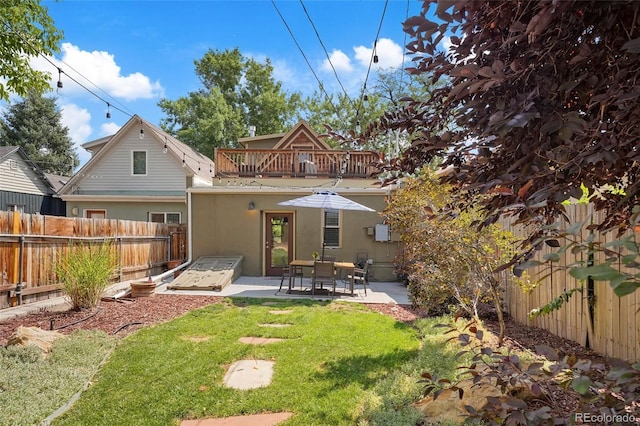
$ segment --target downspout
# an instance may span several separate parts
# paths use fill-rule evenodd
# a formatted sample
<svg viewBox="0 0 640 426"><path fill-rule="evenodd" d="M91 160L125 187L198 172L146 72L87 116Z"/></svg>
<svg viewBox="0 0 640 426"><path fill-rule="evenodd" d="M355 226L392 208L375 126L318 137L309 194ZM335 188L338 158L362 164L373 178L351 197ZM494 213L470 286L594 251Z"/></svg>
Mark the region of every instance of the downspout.
<svg viewBox="0 0 640 426"><path fill-rule="evenodd" d="M181 264L174 268L155 276L151 277L152 281L158 283L162 281L165 277L173 275L175 271L178 271L183 269L190 265L192 261L192 218L192 210L191 203L192 199L191 194L187 189L187 209L188 225L187 229L188 247L187 260Z"/></svg>

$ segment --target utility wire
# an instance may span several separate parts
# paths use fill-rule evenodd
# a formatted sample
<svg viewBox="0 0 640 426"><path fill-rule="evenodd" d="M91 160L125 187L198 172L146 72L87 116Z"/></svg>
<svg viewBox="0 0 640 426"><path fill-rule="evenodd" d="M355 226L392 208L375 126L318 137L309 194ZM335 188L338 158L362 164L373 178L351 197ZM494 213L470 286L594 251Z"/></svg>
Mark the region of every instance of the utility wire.
<svg viewBox="0 0 640 426"><path fill-rule="evenodd" d="M407 32L403 30L404 35L403 38L402 52L403 50L402 59L401 69L400 82L400 87L402 87L403 79L405 71L404 70L404 66L406 55L406 44ZM408 20L409 11L410 5L409 0L407 0L407 5L405 15L405 21Z"/></svg>
<svg viewBox="0 0 640 426"><path fill-rule="evenodd" d="M38 52L38 55L44 59L57 69L59 73L59 78L63 73L70 79L95 97L114 109L132 118L133 114L126 112L122 109L116 106L111 104L107 101L101 97L64 71L57 65L35 47L18 31L14 31L10 24L5 21L3 23L9 32L16 34L24 43L29 45L33 50ZM77 71L73 70L81 76L86 80L90 82L90 80L85 77Z"/></svg>
<svg viewBox="0 0 640 426"><path fill-rule="evenodd" d="M363 105L363 100L366 86L369 76L374 57L376 54L377 43L386 12L387 7L388 3L388 0L386 0L376 35L374 43L374 46L368 67L360 99L359 106L356 110L356 119L359 117L360 109Z"/></svg>
<svg viewBox="0 0 640 426"><path fill-rule="evenodd" d="M66 65L69 69L73 70L76 74L80 75L83 79L89 82L94 87L124 108L130 112L129 116L136 114L108 93L86 77L63 60L58 61ZM113 104L105 101L108 107L113 107L115 108ZM67 74L69 73L64 73Z"/></svg>
<svg viewBox="0 0 640 426"><path fill-rule="evenodd" d="M300 0L300 3L315 33L318 40L324 51L328 61L332 69L338 83L345 95L347 99L352 105L355 110L355 105L353 101L352 101L343 85L331 60L328 52L309 14L306 7L303 2L303 0Z"/></svg>
<svg viewBox="0 0 640 426"><path fill-rule="evenodd" d="M297 41L285 19L276 5L274 0L271 0L271 2L284 24L293 40L306 62L311 71L318 83L320 89L324 94L326 98L329 102L335 113L339 119L340 115L337 109L333 103L330 96L327 93L322 83L312 67L303 50Z"/></svg>

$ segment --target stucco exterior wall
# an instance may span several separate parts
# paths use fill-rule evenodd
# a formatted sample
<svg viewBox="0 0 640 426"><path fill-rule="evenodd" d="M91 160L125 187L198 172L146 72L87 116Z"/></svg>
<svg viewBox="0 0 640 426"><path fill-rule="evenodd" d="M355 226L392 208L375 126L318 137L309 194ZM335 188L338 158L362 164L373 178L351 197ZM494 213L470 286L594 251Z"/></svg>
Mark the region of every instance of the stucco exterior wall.
<svg viewBox="0 0 640 426"><path fill-rule="evenodd" d="M289 192L271 193L258 190L219 191L195 190L191 191L192 223L192 256L194 260L202 256L221 256L242 255L244 259L242 267L242 274L250 276L264 276L265 236L265 213L294 212L293 228L295 233L294 252L297 259L311 259L312 252L322 250L322 209L302 208L278 206L278 202L310 194L310 192ZM397 241L377 242L369 229L382 222L382 218L378 213L355 211L342 211L341 216L341 248L326 248L326 254L334 256L339 260L354 261L358 253L366 253L373 262L371 269L372 279L382 281L391 281L395 279L393 272L393 260L399 247ZM341 192L342 195L381 212L385 206L385 192L370 194ZM255 211L248 210L248 206L251 201L255 203Z"/></svg>

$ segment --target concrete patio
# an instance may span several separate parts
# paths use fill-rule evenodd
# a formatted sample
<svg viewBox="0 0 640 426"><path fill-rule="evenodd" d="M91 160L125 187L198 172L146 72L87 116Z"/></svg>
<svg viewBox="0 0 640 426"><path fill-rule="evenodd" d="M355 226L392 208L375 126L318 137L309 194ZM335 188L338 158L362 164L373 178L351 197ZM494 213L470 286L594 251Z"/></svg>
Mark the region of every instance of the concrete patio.
<svg viewBox="0 0 640 426"><path fill-rule="evenodd" d="M175 290L169 289L168 281L158 286L156 293L196 295L208 295L236 297L281 298L293 299L311 298L311 293L301 294L297 292L293 294L286 294L287 287L286 282L281 291L279 291L281 277L253 277L241 276L231 284L220 291L194 290ZM364 303L386 303L409 304L406 285L395 282L369 282L366 296L363 287L355 287L353 298L340 280L337 286L337 292L333 300L340 300ZM310 278L303 278L303 288L310 288ZM327 295L315 295L314 299L323 300L333 298ZM298 278L295 285L297 290L300 286Z"/></svg>
<svg viewBox="0 0 640 426"><path fill-rule="evenodd" d="M286 282L280 292L280 277L256 277L240 276L231 284L219 291L211 290L173 290L168 288L174 277L168 277L156 282L156 294L174 294L237 297L271 298L282 299L310 299L312 294L286 294L287 287ZM370 282L365 296L363 287L355 287L354 296L348 294L343 282L338 281L336 297L325 295L315 295L314 300L339 300L360 303L377 303L410 304L406 286L397 282ZM70 305L63 296L52 298L0 310L0 321L22 315L45 310L49 311L69 309ZM123 293L130 288L130 282L122 282L110 286L104 295L108 297ZM303 287L310 287L310 278L303 278ZM296 280L296 288L300 287L299 280Z"/></svg>

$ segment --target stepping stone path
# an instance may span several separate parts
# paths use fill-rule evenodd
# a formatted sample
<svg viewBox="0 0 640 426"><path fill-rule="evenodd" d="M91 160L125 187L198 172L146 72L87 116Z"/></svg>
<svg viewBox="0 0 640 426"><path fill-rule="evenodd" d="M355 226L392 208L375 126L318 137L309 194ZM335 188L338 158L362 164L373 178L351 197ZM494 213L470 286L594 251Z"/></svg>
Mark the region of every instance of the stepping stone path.
<svg viewBox="0 0 640 426"><path fill-rule="evenodd" d="M282 341L286 339L278 338L273 338L253 337L242 337L238 340L243 343L248 344L260 345L274 343Z"/></svg>
<svg viewBox="0 0 640 426"><path fill-rule="evenodd" d="M274 361L256 360L241 360L233 363L225 375L223 382L228 387L240 390L245 390L258 388L266 386L270 384L273 373Z"/></svg>
<svg viewBox="0 0 640 426"><path fill-rule="evenodd" d="M208 336L193 336L189 337L181 337L185 340L187 340L198 343L207 341L211 338Z"/></svg>
<svg viewBox="0 0 640 426"><path fill-rule="evenodd" d="M288 419L294 414L289 412L284 412L280 413L276 413L230 417L213 419L207 419L185 420L181 422L180 426L273 426Z"/></svg>
<svg viewBox="0 0 640 426"><path fill-rule="evenodd" d="M275 362L262 360L242 360L232 363L223 379L224 386L240 390L253 389L268 386L271 382ZM273 426L290 418L294 414L290 412L275 413L219 418L188 420L181 421L180 426ZM241 337L239 341L246 344L260 345L280 342L287 339L277 338L249 337ZM293 324L268 323L266 324L257 324L261 327L287 327ZM270 314L281 315L291 314L292 310L271 310ZM194 336L188 339L195 341L203 341L204 337Z"/></svg>

